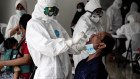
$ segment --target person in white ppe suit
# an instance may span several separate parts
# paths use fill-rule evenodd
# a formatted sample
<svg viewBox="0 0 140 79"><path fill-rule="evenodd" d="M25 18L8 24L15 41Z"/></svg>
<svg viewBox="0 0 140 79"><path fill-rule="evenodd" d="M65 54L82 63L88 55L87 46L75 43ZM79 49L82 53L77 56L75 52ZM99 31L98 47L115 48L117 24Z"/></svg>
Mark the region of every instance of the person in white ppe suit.
<svg viewBox="0 0 140 79"><path fill-rule="evenodd" d="M34 11L32 14L32 19L28 22L27 27L26 35L27 45L30 53L35 65L38 67L35 73L34 79L72 79L72 69L68 53L68 48L69 50L71 46L82 38L84 34L82 32L80 36L80 32L78 37L73 39L68 39L70 38L68 34L65 30L54 18L58 13L59 9L57 8L57 4L56 0L38 0L37 5L36 3Z"/></svg>
<svg viewBox="0 0 140 79"><path fill-rule="evenodd" d="M110 19L106 12L106 11L103 10L103 15L100 20L101 21L99 21L101 25L103 28L104 32L111 32L111 28L112 30L111 25ZM100 0L98 0L99 2L100 4Z"/></svg>
<svg viewBox="0 0 140 79"><path fill-rule="evenodd" d="M103 11L103 15L100 20L101 26L103 27L104 31L109 33L109 31L110 33L112 29L110 19L108 15L107 15L105 11Z"/></svg>
<svg viewBox="0 0 140 79"><path fill-rule="evenodd" d="M108 8L106 12L110 19L112 31L115 33L117 29L121 27L122 25L122 17L120 7L121 9L122 4L122 0L114 0L113 4Z"/></svg>
<svg viewBox="0 0 140 79"><path fill-rule="evenodd" d="M126 44L126 48L128 48L129 42L133 34L138 33L140 32L140 23L136 22L136 20L133 15L129 15L127 18L127 19L129 22L129 23L124 25L120 28L118 29L116 33L118 34L116 35L125 35L127 38Z"/></svg>
<svg viewBox="0 0 140 79"><path fill-rule="evenodd" d="M27 9L26 2L25 0L17 0L15 4L16 13L18 14L14 14L16 15L11 16L6 29L5 38L13 37L19 41L21 40L21 38L19 30L19 20L21 16L21 15L25 14Z"/></svg>
<svg viewBox="0 0 140 79"><path fill-rule="evenodd" d="M103 23L103 16L106 17L103 13L101 6L98 0L91 0L86 4L85 8L86 12L84 15L83 14L77 23L74 30L73 38L77 37L80 32L84 32L87 37L86 39L84 38L82 39L78 42L80 48L80 45L83 46L85 46L86 42L89 41L89 37L90 38L92 34L103 31L106 31L106 26L102 25L106 23ZM75 68L79 62L83 59L89 56L89 55L86 51L81 48L78 49L82 49L77 51L80 51L81 53L76 54L78 55L73 55L74 64Z"/></svg>
<svg viewBox="0 0 140 79"><path fill-rule="evenodd" d="M125 18L125 24L129 22L128 21L127 19L129 15L133 15L133 19L134 17L137 23L138 21L140 24L140 13L138 11L138 5L134 2L132 2L130 10L127 14Z"/></svg>

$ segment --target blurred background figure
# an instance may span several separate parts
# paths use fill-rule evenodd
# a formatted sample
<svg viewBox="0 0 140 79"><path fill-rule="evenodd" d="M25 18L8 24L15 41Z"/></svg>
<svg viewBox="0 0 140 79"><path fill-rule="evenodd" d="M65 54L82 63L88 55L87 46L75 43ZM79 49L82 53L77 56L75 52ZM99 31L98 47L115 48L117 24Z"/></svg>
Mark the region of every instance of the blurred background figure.
<svg viewBox="0 0 140 79"><path fill-rule="evenodd" d="M122 0L114 0L114 2L107 10L107 15L109 16L111 24L112 30L115 34L116 30L122 26L122 17L120 7L121 9L122 4Z"/></svg>
<svg viewBox="0 0 140 79"><path fill-rule="evenodd" d="M75 27L75 25L78 21L81 16L85 13L85 9L84 8L85 6L83 2L81 2L77 4L77 11L73 19L71 25L71 27L72 35Z"/></svg>
<svg viewBox="0 0 140 79"><path fill-rule="evenodd" d="M133 18L135 18L135 22L139 22L140 24L140 13L138 11L139 7L138 7L137 3L133 2L131 5L130 11L128 12L125 18L125 24L129 22L128 21L127 19L129 15L133 15Z"/></svg>
<svg viewBox="0 0 140 79"><path fill-rule="evenodd" d="M140 32L140 23L136 22L136 17L135 19L133 15L129 15L127 18L127 21L129 21L129 23L124 25L116 31L117 35L125 35L127 39L126 44L126 48L128 48L129 42L133 34L138 33Z"/></svg>
<svg viewBox="0 0 140 79"><path fill-rule="evenodd" d="M27 9L26 5L26 1L24 0L17 0L15 4L16 13L18 13L12 16L11 17L9 21L6 29L5 38L13 37L19 41L17 42L19 42L21 38L19 30L19 21L21 16L26 13L26 7Z"/></svg>

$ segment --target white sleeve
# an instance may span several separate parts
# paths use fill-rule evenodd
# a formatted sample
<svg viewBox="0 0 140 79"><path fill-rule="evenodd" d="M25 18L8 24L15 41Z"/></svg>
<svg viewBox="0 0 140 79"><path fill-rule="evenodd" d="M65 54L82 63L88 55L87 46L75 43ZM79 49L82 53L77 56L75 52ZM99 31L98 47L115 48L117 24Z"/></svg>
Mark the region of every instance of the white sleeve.
<svg viewBox="0 0 140 79"><path fill-rule="evenodd" d="M14 22L13 22L13 18L15 17L11 16L7 26L5 34L5 38L9 38L10 37L10 33L14 26L13 27L13 23L16 23Z"/></svg>
<svg viewBox="0 0 140 79"><path fill-rule="evenodd" d="M29 28L27 29L26 36L27 43L35 49L42 54L50 57L59 55L60 54L65 52L70 48L66 45L65 40L64 38L51 39L51 36L50 36L48 31L41 26L41 24L34 22L33 23L31 22L27 24L29 25L28 26ZM32 50L31 48L30 50Z"/></svg>
<svg viewBox="0 0 140 79"><path fill-rule="evenodd" d="M80 35L79 34L83 32L83 33L87 34L86 33L89 28L84 18L82 16L77 23L74 30L73 37L71 38L76 39L78 38L76 37Z"/></svg>
<svg viewBox="0 0 140 79"><path fill-rule="evenodd" d="M116 31L117 35L125 35L126 31L125 27L127 27L123 25L123 26Z"/></svg>
<svg viewBox="0 0 140 79"><path fill-rule="evenodd" d="M83 15L78 21L76 25L75 26L74 33L73 34L73 38L78 32L82 32L86 33L88 29L88 26L84 18L83 19Z"/></svg>

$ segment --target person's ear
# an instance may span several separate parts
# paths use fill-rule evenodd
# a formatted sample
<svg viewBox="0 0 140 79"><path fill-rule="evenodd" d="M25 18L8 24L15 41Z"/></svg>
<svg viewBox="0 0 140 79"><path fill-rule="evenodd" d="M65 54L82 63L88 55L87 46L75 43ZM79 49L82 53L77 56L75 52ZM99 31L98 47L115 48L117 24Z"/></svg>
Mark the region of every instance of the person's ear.
<svg viewBox="0 0 140 79"><path fill-rule="evenodd" d="M101 49L106 48L106 44L104 43L100 43L98 47L98 49Z"/></svg>

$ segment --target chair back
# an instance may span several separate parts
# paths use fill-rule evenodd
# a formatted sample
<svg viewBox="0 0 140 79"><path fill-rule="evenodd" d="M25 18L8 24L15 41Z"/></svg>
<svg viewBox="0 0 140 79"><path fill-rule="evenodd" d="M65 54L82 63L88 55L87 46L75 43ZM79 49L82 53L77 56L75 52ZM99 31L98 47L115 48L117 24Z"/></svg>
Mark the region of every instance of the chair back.
<svg viewBox="0 0 140 79"><path fill-rule="evenodd" d="M132 51L138 51L138 48L140 48L140 33L135 33L137 34L132 35L131 39L131 43Z"/></svg>
<svg viewBox="0 0 140 79"><path fill-rule="evenodd" d="M7 24L3 23L0 23L0 30L3 35L4 36L5 36L5 32L6 30Z"/></svg>

